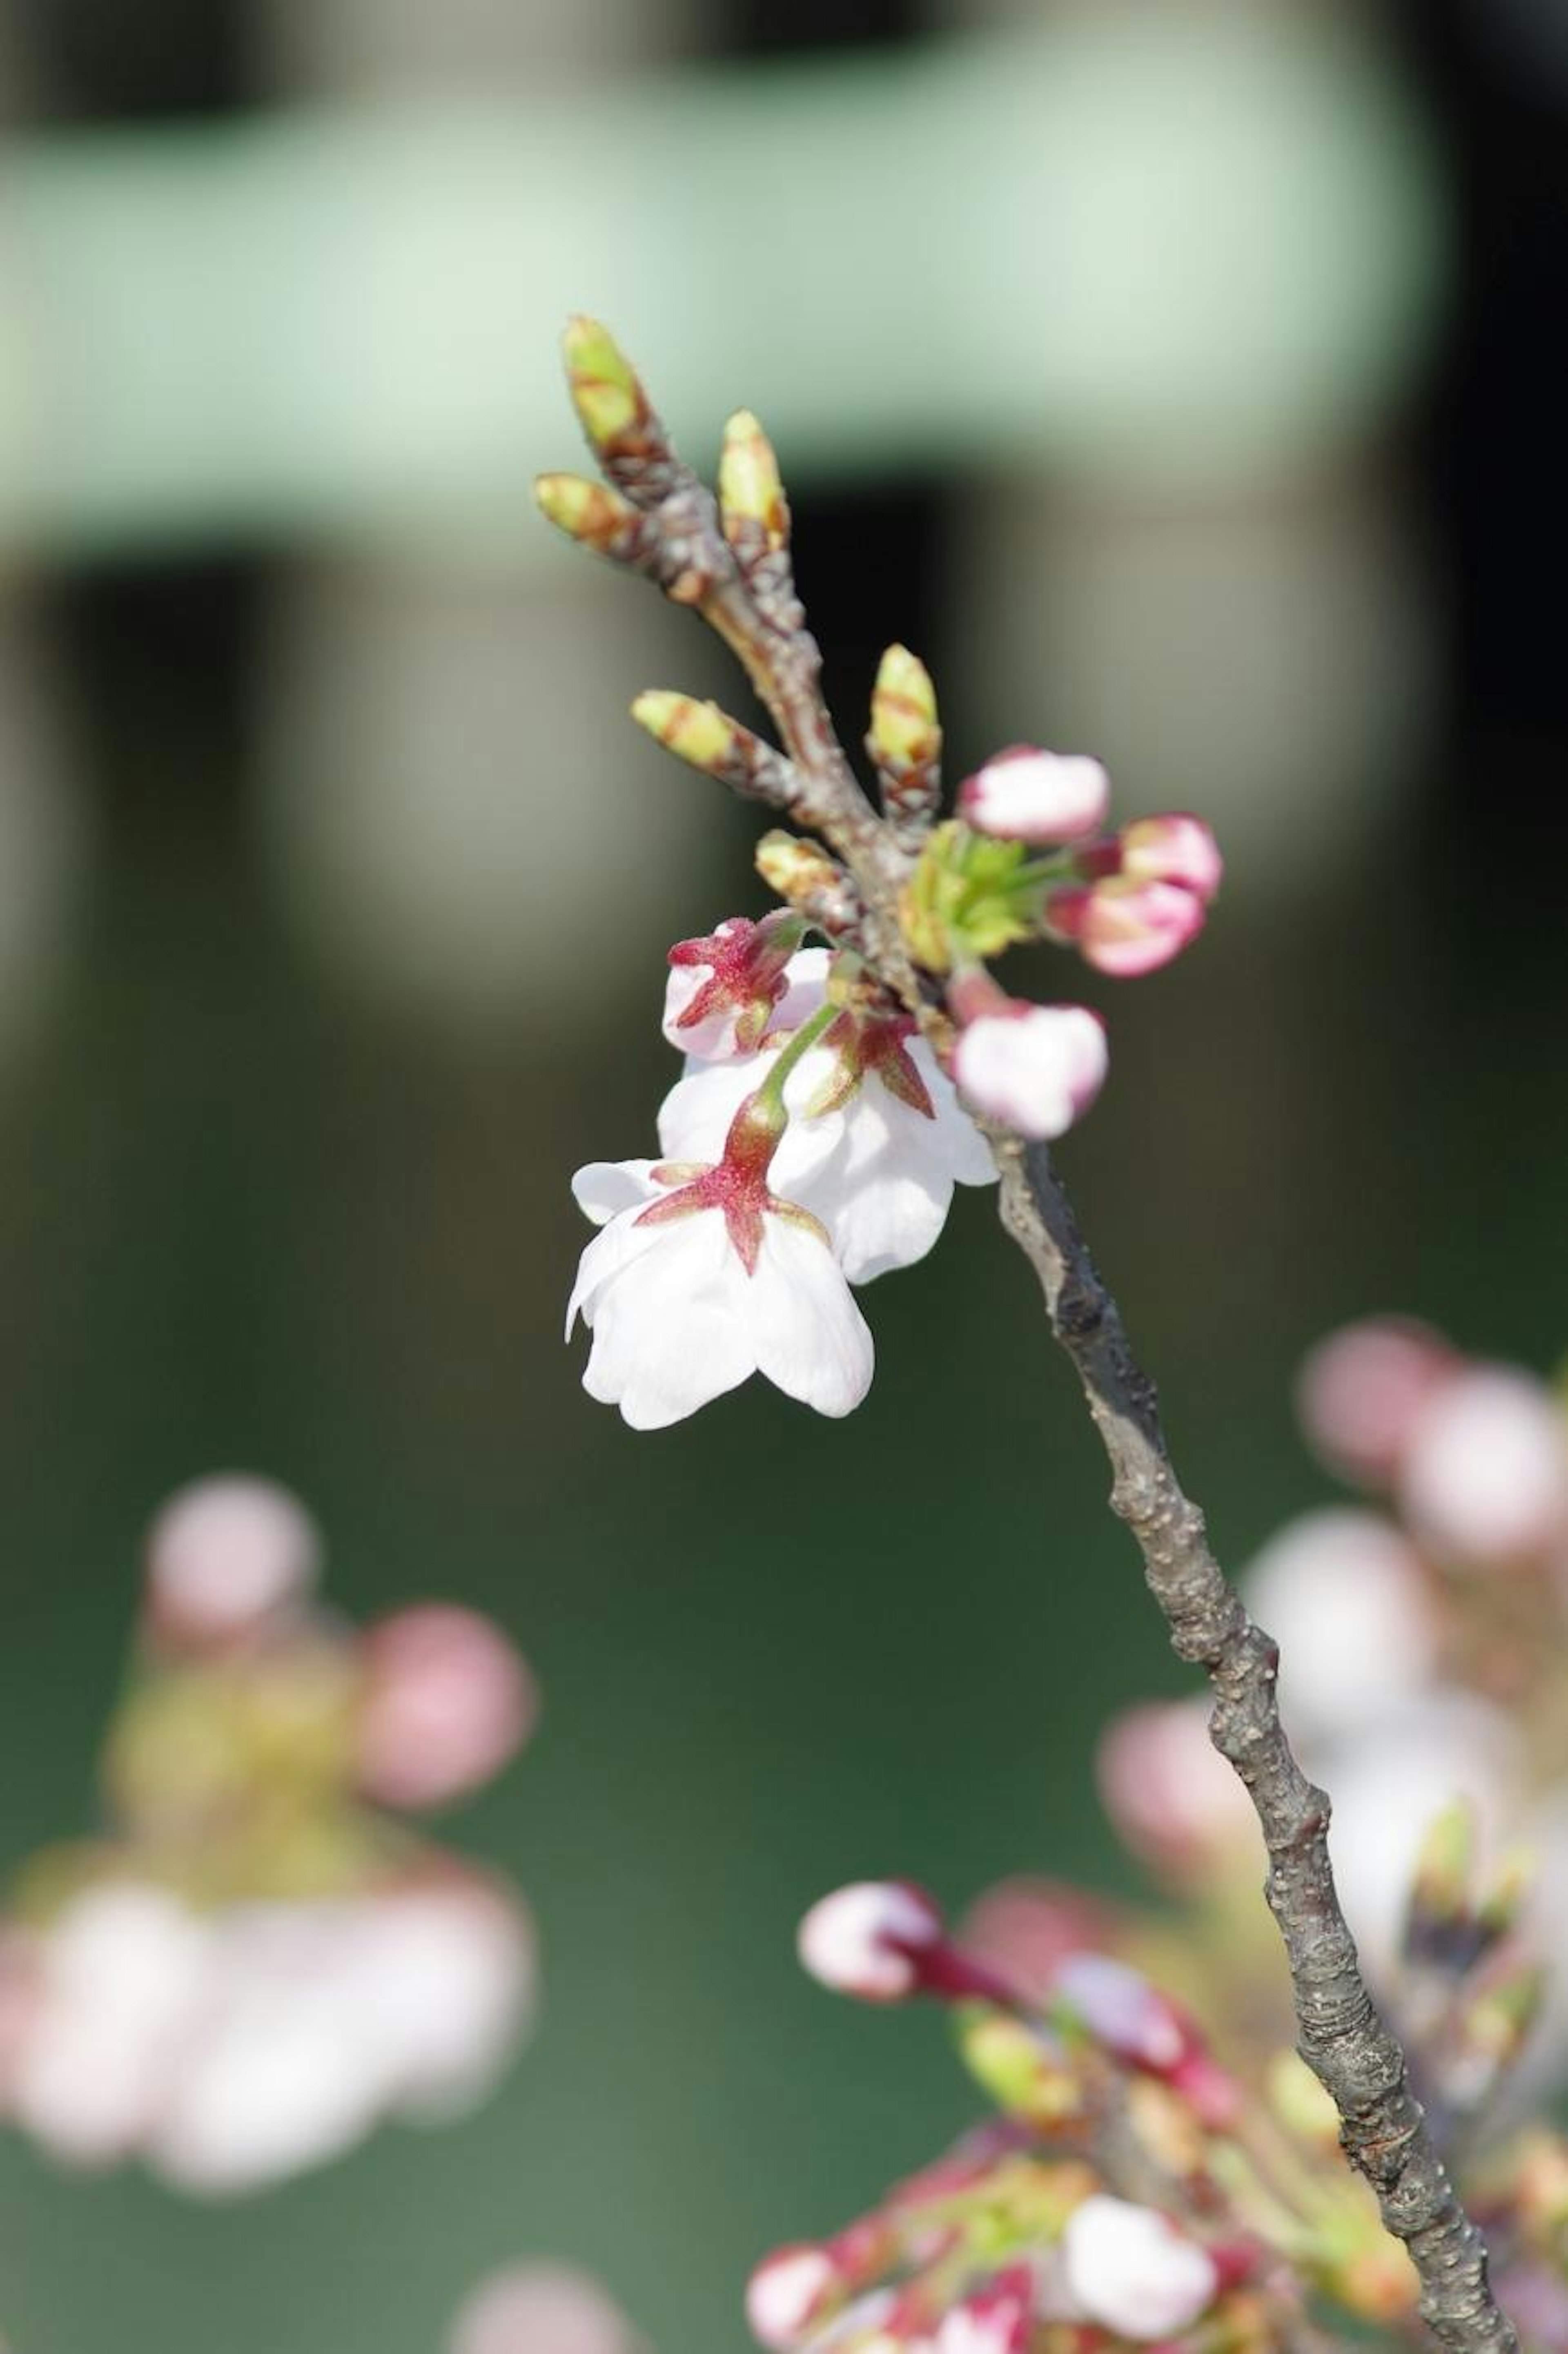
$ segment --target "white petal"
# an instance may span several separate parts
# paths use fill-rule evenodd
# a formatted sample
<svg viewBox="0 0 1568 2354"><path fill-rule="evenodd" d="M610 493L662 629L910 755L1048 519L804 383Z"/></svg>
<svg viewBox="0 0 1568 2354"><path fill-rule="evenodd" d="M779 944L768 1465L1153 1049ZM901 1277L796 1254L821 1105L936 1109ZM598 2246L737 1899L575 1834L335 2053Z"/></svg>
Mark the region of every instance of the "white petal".
<svg viewBox="0 0 1568 2354"><path fill-rule="evenodd" d="M603 1225L620 1212L654 1198L660 1190L649 1174L653 1163L644 1159L617 1162L588 1163L577 1172L572 1180L572 1192L577 1205L595 1225Z"/></svg>
<svg viewBox="0 0 1568 2354"><path fill-rule="evenodd" d="M586 1246L580 1257L577 1278L567 1308L565 1335L569 1340L577 1313L591 1329L597 1320L599 1299L620 1269L654 1246L662 1229L640 1224L641 1205L618 1214Z"/></svg>
<svg viewBox="0 0 1568 2354"><path fill-rule="evenodd" d="M590 1395L619 1407L630 1426L642 1430L669 1426L746 1380L757 1365L742 1286L749 1282L718 1211L705 1211L641 1231L656 1242L600 1290L596 1305L594 1344L583 1381Z"/></svg>
<svg viewBox="0 0 1568 2354"><path fill-rule="evenodd" d="M935 1121L919 1123L924 1128L935 1129L933 1150L939 1150L956 1182L973 1186L997 1182L998 1171L989 1144L961 1104L952 1082L939 1066L929 1043L921 1037L910 1040L908 1051L929 1094L935 1115Z"/></svg>
<svg viewBox="0 0 1568 2354"><path fill-rule="evenodd" d="M771 1214L764 1221L764 1242L751 1282L751 1334L758 1368L784 1392L832 1417L845 1415L860 1403L869 1386L874 1367L874 1343L832 1253L814 1234Z"/></svg>
<svg viewBox="0 0 1568 2354"><path fill-rule="evenodd" d="M864 1284L889 1271L916 1263L928 1253L941 1233L951 1200L952 1180L918 1164L899 1168L893 1154L881 1154L871 1167L857 1171L846 1148L796 1190L793 1196L826 1224L845 1278L853 1284Z"/></svg>
<svg viewBox="0 0 1568 2354"><path fill-rule="evenodd" d="M688 1061L684 1074L667 1093L657 1116L661 1152L669 1161L715 1162L721 1155L728 1129L742 1102L758 1087L770 1066L771 1056L754 1055L726 1062Z"/></svg>
<svg viewBox="0 0 1568 2354"><path fill-rule="evenodd" d="M785 968L787 989L773 1015L768 1028L777 1031L793 1031L820 1009L824 1000L825 987L832 952L826 948L813 947L798 950L789 960Z"/></svg>

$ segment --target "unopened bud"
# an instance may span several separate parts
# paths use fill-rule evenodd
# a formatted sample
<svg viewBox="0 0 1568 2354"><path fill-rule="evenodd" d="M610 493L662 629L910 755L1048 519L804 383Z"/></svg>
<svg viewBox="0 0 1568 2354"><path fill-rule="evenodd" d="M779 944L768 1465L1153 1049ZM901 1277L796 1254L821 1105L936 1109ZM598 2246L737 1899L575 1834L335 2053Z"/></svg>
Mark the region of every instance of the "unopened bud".
<svg viewBox="0 0 1568 2354"><path fill-rule="evenodd" d="M538 476L534 485L536 504L547 520L565 535L598 553L622 561L633 560L641 551L643 525L636 508L606 485L570 473L548 473Z"/></svg>
<svg viewBox="0 0 1568 2354"><path fill-rule="evenodd" d="M1086 886L1070 886L1048 893L1043 908L1045 928L1059 940L1076 947L1089 966L1114 978L1138 978L1161 968L1181 952L1204 927L1204 904L1194 893L1180 885L1116 875Z"/></svg>
<svg viewBox="0 0 1568 2354"><path fill-rule="evenodd" d="M1048 2128L1084 2113L1086 2090L1058 2038L1007 2011L989 2009L963 2020L959 2041L962 2057L971 2074L1001 2109L1038 2127Z"/></svg>
<svg viewBox="0 0 1568 2354"><path fill-rule="evenodd" d="M783 2247L767 2257L752 2273L746 2293L747 2323L760 2345L770 2349L792 2349L839 2302L842 2290L837 2268L827 2248L814 2243Z"/></svg>
<svg viewBox="0 0 1568 2354"><path fill-rule="evenodd" d="M1269 2061L1265 2080L1267 2101L1274 2115L1286 2128L1310 2146L1327 2151L1338 2149L1340 2120L1331 2095L1296 2052L1279 2051Z"/></svg>
<svg viewBox="0 0 1568 2354"><path fill-rule="evenodd" d="M1203 821L1187 812L1155 815L1133 822L1120 831L1120 873L1137 880L1176 884L1192 892L1206 907L1216 896L1224 875L1224 860L1213 830Z"/></svg>
<svg viewBox="0 0 1568 2354"><path fill-rule="evenodd" d="M562 345L571 398L588 440L601 455L613 454L648 423L651 411L640 380L607 328L596 319L575 316L565 330Z"/></svg>
<svg viewBox="0 0 1568 2354"><path fill-rule="evenodd" d="M935 2342L935 2354L1026 2354L1034 2334L1035 2276L1028 2264L1013 2264L949 2309L938 2328Z"/></svg>
<svg viewBox="0 0 1568 2354"><path fill-rule="evenodd" d="M906 647L895 643L882 656L872 696L870 746L875 758L895 768L927 764L938 758L942 741L934 684L924 664Z"/></svg>
<svg viewBox="0 0 1568 2354"><path fill-rule="evenodd" d="M1448 1380L1462 1369L1462 1361L1439 1333L1411 1319L1382 1317L1361 1320L1330 1334L1313 1348L1303 1363L1297 1385L1297 1405L1307 1437L1330 1468L1353 1479L1381 1487L1393 1481L1424 1411Z"/></svg>
<svg viewBox="0 0 1568 2354"><path fill-rule="evenodd" d="M798 1955L807 1972L831 1989L878 2003L902 2000L922 1989L924 1958L941 1947L947 1935L942 1914L926 1893L908 1882L851 1883L819 1901L803 1918L798 1935Z"/></svg>
<svg viewBox="0 0 1568 2354"><path fill-rule="evenodd" d="M713 702L701 702L677 692L656 690L641 694L630 707L633 720L683 761L709 775L721 775L734 758L745 731Z"/></svg>
<svg viewBox="0 0 1568 2354"><path fill-rule="evenodd" d="M246 1475L222 1475L196 1481L177 1492L162 1509L147 1539L147 1595L153 1636L174 1649L199 1651L242 1640L300 1603L315 1580L321 1551L318 1532L303 1508L287 1490L267 1479Z"/></svg>
<svg viewBox="0 0 1568 2354"><path fill-rule="evenodd" d="M819 844L776 829L760 839L754 855L757 871L772 890L790 907L839 939L853 932L863 911L856 889L846 870Z"/></svg>
<svg viewBox="0 0 1568 2354"><path fill-rule="evenodd" d="M1461 1923L1469 1912L1476 1852L1476 1815L1472 1801L1460 1796L1445 1807L1429 1826L1419 1848L1411 1893L1411 1942L1419 1944L1426 1934Z"/></svg>
<svg viewBox="0 0 1568 2354"><path fill-rule="evenodd" d="M1025 1137L1049 1140L1062 1136L1095 1100L1106 1077L1109 1059L1103 1023L1087 1009L1067 1005L1039 1006L1011 1000L1003 1012L983 1014L963 1027L954 1052L954 1077L975 1109Z"/></svg>
<svg viewBox="0 0 1568 2354"><path fill-rule="evenodd" d="M958 802L959 815L980 832L1040 846L1060 846L1093 832L1104 821L1109 800L1109 780L1102 763L1086 756L1065 756L1022 744L997 753L960 786Z"/></svg>
<svg viewBox="0 0 1568 2354"><path fill-rule="evenodd" d="M1463 1370L1441 1386L1418 1420L1401 1467L1399 1495L1418 1542L1442 1561L1459 1568L1486 1569L1527 1566L1553 1555L1568 1536L1568 1422L1549 1390L1510 1367L1480 1364Z"/></svg>
<svg viewBox="0 0 1568 2354"><path fill-rule="evenodd" d="M1062 2241L1064 2278L1073 2303L1085 2318L1133 2341L1150 2342L1174 2338L1191 2326L1213 2301L1221 2285L1220 2270L1211 2254L1159 2211L1103 2194L1086 2200L1070 2217Z"/></svg>
<svg viewBox="0 0 1568 2354"><path fill-rule="evenodd" d="M745 409L736 412L726 422L720 462L718 488L722 524L727 539L742 556L777 553L789 546L789 514L774 450L754 413Z"/></svg>

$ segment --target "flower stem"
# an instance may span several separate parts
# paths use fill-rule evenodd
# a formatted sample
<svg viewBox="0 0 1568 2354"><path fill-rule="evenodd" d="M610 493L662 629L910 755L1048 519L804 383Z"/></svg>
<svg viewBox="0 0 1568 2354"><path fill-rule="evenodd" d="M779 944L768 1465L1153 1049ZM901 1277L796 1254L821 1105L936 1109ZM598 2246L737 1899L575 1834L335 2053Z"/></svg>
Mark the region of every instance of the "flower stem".
<svg viewBox="0 0 1568 2354"><path fill-rule="evenodd" d="M778 1055L768 1075L757 1090L757 1100L772 1110L784 1111L784 1089L793 1071L831 1026L841 1010L831 1002L823 1005L794 1032L788 1044Z"/></svg>

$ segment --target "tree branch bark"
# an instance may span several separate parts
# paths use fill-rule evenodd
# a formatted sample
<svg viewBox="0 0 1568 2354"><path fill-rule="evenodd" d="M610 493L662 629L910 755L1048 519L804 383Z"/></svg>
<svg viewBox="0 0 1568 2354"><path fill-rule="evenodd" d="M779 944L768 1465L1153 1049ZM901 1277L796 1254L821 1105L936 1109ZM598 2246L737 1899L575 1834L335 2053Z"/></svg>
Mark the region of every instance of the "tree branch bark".
<svg viewBox="0 0 1568 2354"><path fill-rule="evenodd" d="M1205 1670L1214 1693L1211 1737L1249 1790L1270 1859L1265 1892L1287 1954L1301 2055L1335 2101L1345 2154L1374 2191L1385 2227L1406 2244L1421 2281L1420 2312L1438 2342L1454 2349L1517 2349L1516 2333L1489 2294L1485 2242L1462 2206L1408 2081L1404 2054L1372 2000L1338 1900L1328 1848L1329 1797L1305 1776L1288 1744L1277 1703L1277 1647L1252 1619L1212 1553L1202 1512L1181 1490L1160 1425L1156 1387L1135 1356L1116 1303L1097 1271L1047 1150L1007 1135L993 1140L1001 1176L1001 1221L1039 1277L1052 1331L1075 1365L1113 1473L1110 1504L1138 1543L1147 1581L1180 1657Z"/></svg>
<svg viewBox="0 0 1568 2354"><path fill-rule="evenodd" d="M1096 1270L1047 1150L983 1122L999 1164L1002 1222L1038 1275L1053 1333L1073 1361L1114 1475L1110 1502L1139 1544L1146 1579L1181 1658L1203 1669L1214 1691L1211 1737L1249 1790L1270 1859L1265 1893L1287 1953L1300 2053L1335 2102L1346 2156L1373 2190L1385 2227L1407 2246L1421 2283L1420 2311L1436 2340L1457 2354L1518 2354L1518 2336L1489 2290L1486 2243L1462 2206L1409 2080L1404 2052L1372 2000L1336 1892L1327 1842L1330 1800L1303 1773L1289 1745L1277 1706L1277 1647L1252 1620L1212 1553L1202 1512L1181 1490L1160 1427L1154 1384L1135 1357L1116 1304ZM940 1046L949 1031L934 990L912 963L899 921L899 894L914 855L863 794L820 690L820 659L785 571L764 595L725 540L714 496L674 455L649 412L652 456L609 464L610 476L651 522L652 540L640 561L677 601L694 605L737 656L777 727L797 782L779 805L825 840L851 873L863 904L863 949L872 972Z"/></svg>

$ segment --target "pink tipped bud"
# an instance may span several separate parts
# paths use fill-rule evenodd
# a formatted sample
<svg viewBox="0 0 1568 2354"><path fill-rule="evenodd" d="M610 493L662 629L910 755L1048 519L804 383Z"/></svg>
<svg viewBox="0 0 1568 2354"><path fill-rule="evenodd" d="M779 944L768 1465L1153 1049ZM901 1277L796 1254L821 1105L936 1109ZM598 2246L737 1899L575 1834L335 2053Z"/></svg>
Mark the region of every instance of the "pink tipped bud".
<svg viewBox="0 0 1568 2354"><path fill-rule="evenodd" d="M1326 1337L1308 1354L1298 1380L1298 1410L1308 1441L1330 1467L1351 1479L1380 1487L1393 1482L1421 1416L1440 1387L1460 1370L1462 1361L1439 1334L1415 1320L1389 1317L1358 1320Z"/></svg>
<svg viewBox="0 0 1568 2354"><path fill-rule="evenodd" d="M1040 2002L1066 1956L1101 1947L1115 1935L1115 1914L1107 1904L1070 1885L1040 1878L1015 1876L991 1886L976 1900L962 1920L964 1950L999 1972L1025 2001Z"/></svg>
<svg viewBox="0 0 1568 2354"><path fill-rule="evenodd" d="M1181 2094L1201 2122L1213 2129L1230 2125L1238 2114L1239 2092L1234 2081L1214 2062L1197 2026L1177 2004L1129 1966L1106 1955L1086 1953L1071 1956L1057 1972L1054 1990L1106 2051L1124 2064L1160 2078Z"/></svg>
<svg viewBox="0 0 1568 2354"><path fill-rule="evenodd" d="M1115 978L1138 978L1165 966L1185 949L1202 928L1205 918L1203 901L1181 885L1118 875L1087 885L1073 886L1047 894L1044 908L1045 925L1055 937L1076 947L1089 966Z"/></svg>
<svg viewBox="0 0 1568 2354"><path fill-rule="evenodd" d="M829 1988L873 2002L896 2002L924 1990L927 1963L946 1946L945 1920L926 1892L906 1882L850 1883L819 1901L803 1918L798 1935L798 1954L807 1972Z"/></svg>
<svg viewBox="0 0 1568 2354"><path fill-rule="evenodd" d="M1540 1384L1505 1366L1479 1365L1457 1374L1441 1387L1417 1420L1403 1463L1399 1486L1400 1500L1417 1541L1445 1562L1480 1569L1532 1564L1568 1542L1568 1426L1562 1410Z"/></svg>
<svg viewBox="0 0 1568 2354"><path fill-rule="evenodd" d="M1256 1820L1244 1787L1210 1741L1205 1701L1144 1703L1118 1714L1102 1735L1096 1763L1101 1798L1119 1836L1136 1855L1181 1888L1192 1888L1228 1875L1238 1860L1257 1852Z"/></svg>
<svg viewBox="0 0 1568 2354"><path fill-rule="evenodd" d="M792 2349L841 2299L842 2285L834 2261L826 2248L810 2243L782 2248L768 2257L752 2274L745 2295L747 2324L760 2345L771 2349Z"/></svg>
<svg viewBox="0 0 1568 2354"><path fill-rule="evenodd" d="M366 1792L385 1805L404 1808L437 1807L485 1784L515 1752L532 1731L539 1709L535 1686L524 1661L500 1628L483 1616L458 1606L430 1603L398 1610L367 1631L366 1680L357 1744L359 1779Z"/></svg>
<svg viewBox="0 0 1568 2354"><path fill-rule="evenodd" d="M493 2274L482 2283L461 2309L447 2342L446 2354L637 2354L637 2343L630 2324L594 2281L567 2267L541 2264L519 2264Z"/></svg>
<svg viewBox="0 0 1568 2354"><path fill-rule="evenodd" d="M1001 1011L984 1013L962 1029L954 1053L954 1075L963 1093L979 1111L1024 1136L1048 1141L1063 1135L1095 1100L1107 1075L1108 1053L1103 1023L1087 1009L1065 1004L1040 1006L1009 999Z"/></svg>
<svg viewBox="0 0 1568 2354"><path fill-rule="evenodd" d="M1063 2240L1064 2276L1068 2294L1084 2318L1138 2343L1163 2340L1185 2331L1212 2303L1221 2285L1221 2273L1211 2254L1159 2211L1102 2194L1086 2200L1069 2219Z"/></svg>
<svg viewBox="0 0 1568 2354"><path fill-rule="evenodd" d="M1110 795L1106 769L1096 759L1082 756L1065 756L1026 746L1014 746L995 755L960 786L957 804L959 816L980 832L1043 846L1063 845L1095 832L1104 822Z"/></svg>
<svg viewBox="0 0 1568 2354"><path fill-rule="evenodd" d="M1137 820L1121 830L1120 838L1120 873L1138 880L1167 883L1186 888L1207 906L1216 895L1223 878L1224 860L1213 830L1202 821L1188 813L1171 813Z"/></svg>
<svg viewBox="0 0 1568 2354"><path fill-rule="evenodd" d="M936 2337L935 2354L1025 2354L1033 2330L1035 2284L1033 2274L1027 2265L1012 2265L948 2311Z"/></svg>
<svg viewBox="0 0 1568 2354"><path fill-rule="evenodd" d="M158 1514L148 1537L146 1557L148 1606L154 1633L175 1649L202 1650L242 1640L306 1594L317 1575L321 1545L314 1523L290 1491L267 1479L229 1474L199 1480L178 1491Z"/></svg>
<svg viewBox="0 0 1568 2354"><path fill-rule="evenodd" d="M777 911L758 923L738 917L723 921L711 935L678 943L671 949L662 1029L668 1043L684 1052L708 1061L728 1060L757 1049L789 984L788 965L804 929L801 919L789 911Z"/></svg>

